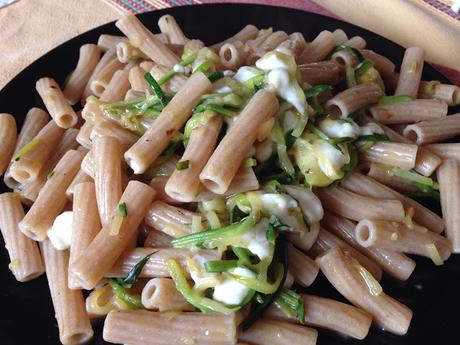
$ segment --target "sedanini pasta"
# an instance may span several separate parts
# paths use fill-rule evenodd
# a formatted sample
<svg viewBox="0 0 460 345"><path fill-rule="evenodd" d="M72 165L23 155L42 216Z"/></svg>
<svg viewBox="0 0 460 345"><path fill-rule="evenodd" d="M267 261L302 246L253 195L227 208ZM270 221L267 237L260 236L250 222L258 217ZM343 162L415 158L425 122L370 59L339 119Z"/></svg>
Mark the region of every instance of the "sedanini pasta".
<svg viewBox="0 0 460 345"><path fill-rule="evenodd" d="M317 328L333 330L357 339L365 339L372 323L400 336L407 333L413 312L401 302L386 294L379 282L383 273L403 282L413 274L416 262L409 255L426 256L439 266L460 250L459 144L438 142L460 134L460 114L449 115L449 107L460 103L458 87L422 79L423 51L415 46L407 49L398 75L394 62L366 47L366 41L358 36L349 38L343 30L323 31L308 44L300 32L290 33L248 25L227 40L208 46L197 38L188 37L173 16L165 15L158 22L161 33L153 34L137 17L127 14L115 23L125 36L101 35L97 44L83 44L76 67L66 85L58 85L52 76L40 79L35 86L48 111L32 107L18 136L14 116L0 113L0 169L13 191L0 195L0 226L10 259L9 269L18 281L28 281L46 272L62 344L82 344L92 337L90 318L104 318L103 339L115 343L167 345L174 344L317 344ZM321 271L348 303L307 293ZM440 200L443 218L416 201L419 196ZM82 105L77 112L68 103ZM30 207L26 214L21 203Z"/></svg>

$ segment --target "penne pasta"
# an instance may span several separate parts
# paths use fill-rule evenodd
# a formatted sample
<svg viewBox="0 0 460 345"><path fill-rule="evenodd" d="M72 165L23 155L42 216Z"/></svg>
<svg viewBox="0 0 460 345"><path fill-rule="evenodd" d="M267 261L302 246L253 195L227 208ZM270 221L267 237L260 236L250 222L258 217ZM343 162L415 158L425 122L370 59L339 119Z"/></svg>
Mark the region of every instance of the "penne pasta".
<svg viewBox="0 0 460 345"><path fill-rule="evenodd" d="M317 276L319 269L315 261L290 244L288 251L288 259L290 263L289 269L295 281L302 286L307 287L313 283Z"/></svg>
<svg viewBox="0 0 460 345"><path fill-rule="evenodd" d="M254 25L246 25L244 28L231 37L222 42L213 45L209 47L215 51L219 51L222 46L227 43L233 43L237 41L244 43L251 39L255 38L258 35L259 31Z"/></svg>
<svg viewBox="0 0 460 345"><path fill-rule="evenodd" d="M407 102L400 102L392 104L375 106L370 109L373 118L380 123L385 124L402 124L442 118L447 117L448 108L446 103L437 100L423 99L419 99Z"/></svg>
<svg viewBox="0 0 460 345"><path fill-rule="evenodd" d="M428 120L409 125L403 129L403 134L405 137L418 144L428 144L448 139L460 134L460 114L456 114L450 115L441 119L433 120Z"/></svg>
<svg viewBox="0 0 460 345"><path fill-rule="evenodd" d="M377 142L368 149L360 153L360 160L367 162L389 165L407 169L411 169L415 167L418 150L418 146L414 144L383 142Z"/></svg>
<svg viewBox="0 0 460 345"><path fill-rule="evenodd" d="M187 80L188 78L184 75L180 73L176 73L169 81L162 85L163 90L166 92L176 93L177 92L181 89ZM157 80L163 77L168 71L169 70L165 67L160 65L156 65L151 68L150 72L155 79Z"/></svg>
<svg viewBox="0 0 460 345"><path fill-rule="evenodd" d="M442 143L440 144L431 144L426 146L426 149L432 152L436 155L443 159L443 160L452 159L457 161L460 162L460 144L458 143Z"/></svg>
<svg viewBox="0 0 460 345"><path fill-rule="evenodd" d="M367 43L364 38L363 38L360 36L353 36L353 37L349 39L343 43L346 46L351 47L357 49L363 49L366 47Z"/></svg>
<svg viewBox="0 0 460 345"><path fill-rule="evenodd" d="M309 43L300 56L297 62L300 64L316 62L324 60L329 53L331 53L337 44L333 34L329 31L326 30L319 33L313 41Z"/></svg>
<svg viewBox="0 0 460 345"><path fill-rule="evenodd" d="M127 42L127 38L122 36L112 35L107 34L103 34L99 36L98 40L97 45L102 52L106 52L110 49L116 46L118 43L123 42Z"/></svg>
<svg viewBox="0 0 460 345"><path fill-rule="evenodd" d="M130 69L128 78L132 90L140 91L144 93L146 92L150 92L150 87L147 82L146 82L144 77L145 71L139 66L135 66Z"/></svg>
<svg viewBox="0 0 460 345"><path fill-rule="evenodd" d="M157 310L160 312L177 311L192 311L192 307L176 289L175 283L172 279L164 278L155 278L148 281L142 291L141 298L142 304L146 309Z"/></svg>
<svg viewBox="0 0 460 345"><path fill-rule="evenodd" d="M18 224L24 217L24 211L19 198L17 194L13 193L4 193L0 195L0 229L7 249L10 262L8 266L15 277L17 281L23 282L31 280L43 274L45 270L41 256L36 242L27 237L20 232Z"/></svg>
<svg viewBox="0 0 460 345"><path fill-rule="evenodd" d="M346 33L341 29L337 29L333 31L332 34L334 38L336 45L340 45L346 43L344 42L348 41L348 37Z"/></svg>
<svg viewBox="0 0 460 345"><path fill-rule="evenodd" d="M118 61L125 64L131 62L138 61L136 60L148 59L148 57L139 50L126 41L121 41L123 42L119 42L116 46L116 50Z"/></svg>
<svg viewBox="0 0 460 345"><path fill-rule="evenodd" d="M66 191L66 195L69 200L72 201L75 189L76 186L81 183L93 182L93 178L85 173L82 169L80 169L74 178L69 186Z"/></svg>
<svg viewBox="0 0 460 345"><path fill-rule="evenodd" d="M14 153L17 139L17 128L15 118L11 114L3 113L0 116L0 138L2 138L0 145L0 175L4 173L8 167L10 161Z"/></svg>
<svg viewBox="0 0 460 345"><path fill-rule="evenodd" d="M431 81L429 82L425 81L421 81L418 92L418 97L421 98L436 99L445 103L450 106L454 106L460 104L460 87L454 85L442 84L437 81Z"/></svg>
<svg viewBox="0 0 460 345"><path fill-rule="evenodd" d="M125 65L121 62L115 57L112 57L112 59L106 62L107 63L98 70L95 70L94 75L89 81L89 87L91 92L95 95L99 97L102 95L112 79L115 73L123 68Z"/></svg>
<svg viewBox="0 0 460 345"><path fill-rule="evenodd" d="M243 65L246 59L247 54L244 48L244 43L237 41L233 43L227 43L222 46L219 51L219 55L221 63L225 68L232 69L236 69Z"/></svg>
<svg viewBox="0 0 460 345"><path fill-rule="evenodd" d="M81 100L82 98L82 104L84 104L89 96L93 94L92 89L91 91L91 86L93 82L99 74L107 65L113 61L117 61L116 56L116 49L114 45L113 47L109 48L103 55L96 66L89 79L87 84L86 84ZM102 92L97 95L99 96Z"/></svg>
<svg viewBox="0 0 460 345"><path fill-rule="evenodd" d="M174 17L170 15L163 15L158 21L158 25L162 33L167 35L170 43L175 44L179 44L184 45L188 40L177 23Z"/></svg>
<svg viewBox="0 0 460 345"><path fill-rule="evenodd" d="M130 63L126 65L125 64L124 68L115 72L103 92L100 96L100 101L109 103L123 100L126 93L130 89L129 76L129 72L133 65L134 64Z"/></svg>
<svg viewBox="0 0 460 345"><path fill-rule="evenodd" d="M91 141L93 141L100 137L108 136L116 138L119 142L121 146L122 151L124 152L130 148L139 138L137 134L122 128L118 125L110 121L102 121L95 124L91 132L90 137Z"/></svg>
<svg viewBox="0 0 460 345"><path fill-rule="evenodd" d="M416 47L410 47L406 49L403 60L401 65L399 77L397 86L395 91L395 95L406 95L416 99L418 91L424 64L424 52L422 48Z"/></svg>
<svg viewBox="0 0 460 345"><path fill-rule="evenodd" d="M372 61L375 67L381 76L385 81L385 86L387 84L386 80L394 75L395 68L395 64L390 60L384 56L377 53L371 50L364 49L360 51L364 58Z"/></svg>
<svg viewBox="0 0 460 345"><path fill-rule="evenodd" d="M169 247L171 241L174 237L170 236L163 232L154 230L150 230L144 242L144 247Z"/></svg>
<svg viewBox="0 0 460 345"><path fill-rule="evenodd" d="M417 186L413 183L401 177L397 176L393 173L392 167L384 165L371 163L366 175L385 185L399 192L404 193L413 193L418 190Z"/></svg>
<svg viewBox="0 0 460 345"><path fill-rule="evenodd" d="M90 150L92 146L92 143L90 137L92 131L94 127L94 125L93 121L89 120L85 121L83 125L81 126L76 139L79 144L86 148Z"/></svg>

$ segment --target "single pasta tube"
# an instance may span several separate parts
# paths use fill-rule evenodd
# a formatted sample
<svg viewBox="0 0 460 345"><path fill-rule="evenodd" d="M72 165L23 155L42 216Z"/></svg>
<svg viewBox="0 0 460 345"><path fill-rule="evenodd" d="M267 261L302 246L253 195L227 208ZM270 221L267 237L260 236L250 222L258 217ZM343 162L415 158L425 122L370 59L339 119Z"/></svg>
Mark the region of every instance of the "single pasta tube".
<svg viewBox="0 0 460 345"><path fill-rule="evenodd" d="M154 312L139 310L114 310L109 313L104 323L103 336L104 340L114 343L122 343L136 345L167 345L183 343L206 345L231 345L236 343L237 324L235 314L227 316L223 315L209 315L202 313L177 313L177 314ZM129 332L125 331L129 328Z"/></svg>
<svg viewBox="0 0 460 345"><path fill-rule="evenodd" d="M150 186L155 189L157 193L156 198L157 201L162 201L169 204L176 205L180 205L184 203L172 198L166 193L165 188L169 178L168 176L158 176L153 178L150 182Z"/></svg>
<svg viewBox="0 0 460 345"><path fill-rule="evenodd" d="M385 124L401 124L410 123L441 118L443 118L447 116L448 109L447 104L435 99L418 99L413 101L393 103L393 104L373 106L370 110L373 118L380 123Z"/></svg>
<svg viewBox="0 0 460 345"><path fill-rule="evenodd" d="M166 92L173 93L177 93L182 87L188 79L185 75L180 73L176 73L169 81L162 85L162 89ZM165 67L160 65L156 65L151 68L150 72L155 79L157 80L164 76L169 70Z"/></svg>
<svg viewBox="0 0 460 345"><path fill-rule="evenodd" d="M134 47L129 43L125 41L121 42L119 42L116 46L117 57L119 61L123 63L127 63L135 61L142 59L148 59L148 57L138 49Z"/></svg>
<svg viewBox="0 0 460 345"><path fill-rule="evenodd" d="M173 280L166 278L155 278L150 280L149 280L142 290L141 299L142 304L146 309L157 310L160 312L175 311L192 311L193 306L188 303L177 289Z"/></svg>
<svg viewBox="0 0 460 345"><path fill-rule="evenodd" d="M122 194L122 157L121 146L117 139L110 136L96 138L93 145L94 173L94 179L96 191L97 206L101 222L104 227L108 226L111 220L111 212L115 209Z"/></svg>
<svg viewBox="0 0 460 345"><path fill-rule="evenodd" d="M234 35L223 41L219 43L217 43L209 47L215 51L219 51L222 46L227 43L233 43L237 41L244 43L251 39L255 38L258 35L259 31L254 25L246 25L246 26Z"/></svg>
<svg viewBox="0 0 460 345"><path fill-rule="evenodd" d="M339 83L343 79L345 75L345 71L343 67L335 61L329 60L317 62L312 63L299 65L299 70L303 81L311 85L326 84L331 85L335 85Z"/></svg>
<svg viewBox="0 0 460 345"><path fill-rule="evenodd" d="M396 88L395 95L407 95L415 99L417 96L422 73L424 64L424 49L417 47L410 47L406 49L403 60L401 65L398 83Z"/></svg>
<svg viewBox="0 0 460 345"><path fill-rule="evenodd" d="M296 61L302 53L306 46L307 45L304 36L299 32L295 32L290 34L288 39L283 42L277 46L275 50L280 52L286 55L292 56Z"/></svg>
<svg viewBox="0 0 460 345"><path fill-rule="evenodd" d="M363 49L366 47L367 43L364 38L363 38L360 36L353 36L353 37L349 39L343 43L346 46L351 47L357 49Z"/></svg>
<svg viewBox="0 0 460 345"><path fill-rule="evenodd" d="M83 156L81 152L74 150L70 150L64 155L54 169L51 177L46 182L32 206L23 219L19 224L20 229L24 234L32 239L39 241L43 241L47 236L47 232L51 227L55 219L63 209L67 201L65 192L79 169Z"/></svg>
<svg viewBox="0 0 460 345"><path fill-rule="evenodd" d="M351 305L327 298L311 295L299 294L304 301L305 311L305 324L310 326L317 327L339 332L345 335L358 339L364 339L368 334L372 321L372 316L365 311ZM289 322L298 322L295 317L289 317L272 305L264 315L267 317L278 319Z"/></svg>
<svg viewBox="0 0 460 345"><path fill-rule="evenodd" d="M345 67L355 67L359 62L354 52L346 50L342 50L336 52L331 55L331 60L335 61L341 65Z"/></svg>
<svg viewBox="0 0 460 345"><path fill-rule="evenodd" d="M443 84L437 81L433 81L429 82L425 81L421 81L418 92L418 97L421 98L436 99L444 102L450 106L454 106L460 104L460 87L455 85Z"/></svg>
<svg viewBox="0 0 460 345"><path fill-rule="evenodd" d="M83 296L81 290L72 290L67 287L68 275L69 251L59 251L54 248L49 240L46 240L41 243L41 248L46 268L46 273L50 292L54 308L59 331L59 337L62 344L66 345L79 344L83 344L89 341L93 337L93 332L89 318L86 312Z"/></svg>
<svg viewBox="0 0 460 345"><path fill-rule="evenodd" d="M216 143L223 121L221 116L211 112L212 117L207 124L199 126L193 129L190 135L190 138L184 153L180 160L188 162L188 166L186 169L178 170L177 167L166 183L165 189L166 193L173 199L183 202L192 202L198 194L201 185L199 177L202 170L212 153L215 147Z"/></svg>
<svg viewBox="0 0 460 345"><path fill-rule="evenodd" d="M31 108L28 112L25 118L24 123L18 136L16 141L16 145L14 149L14 154L16 154L39 133L39 132L48 122L48 114L44 111L38 108ZM4 181L7 186L12 189L18 189L21 185L20 181L15 180L11 173L10 169L13 162L9 162L8 168L6 170L4 176ZM1 135L2 138L8 138L5 136ZM2 153L0 157L5 157Z"/></svg>
<svg viewBox="0 0 460 345"><path fill-rule="evenodd" d="M1 140L0 145L0 175L2 175L7 169L14 152L17 140L17 128L15 119L12 114L2 113L0 115L0 136Z"/></svg>
<svg viewBox="0 0 460 345"><path fill-rule="evenodd" d="M275 114L278 108L278 101L274 93L260 89L251 99L240 114L237 122L231 127L217 147L200 174L200 179L204 186L211 191L217 194L222 194L227 191L242 162L255 141L257 136L257 130L261 124L267 120Z"/></svg>
<svg viewBox="0 0 460 345"><path fill-rule="evenodd" d="M186 263L187 257L200 261L220 260L223 255L216 250L202 250L192 251L187 249L167 248L158 248L140 247L125 251L105 275L107 277L125 277L135 265L146 256L152 253L154 253L149 259L140 274L140 277L147 278L161 277L165 278L170 277L169 271L166 265L166 260L173 258L178 260L183 267L187 267Z"/></svg>
<svg viewBox="0 0 460 345"><path fill-rule="evenodd" d="M169 15L163 15L158 21L158 25L162 33L167 35L170 43L175 44L179 44L184 45L188 40L173 16Z"/></svg>
<svg viewBox="0 0 460 345"><path fill-rule="evenodd" d="M101 52L97 45L93 44L85 44L80 47L79 58L76 67L71 73L64 87L63 94L72 105L78 102L82 96L85 88L92 74L100 59Z"/></svg>
<svg viewBox="0 0 460 345"><path fill-rule="evenodd" d="M203 73L199 72L192 75L184 85L163 110L155 122L155 125L149 128L144 134L124 155L126 161L133 170L135 174L141 174L150 166L166 147L174 134L181 128L190 116L193 108L200 100L203 94L210 92L212 85L209 80Z"/></svg>
<svg viewBox="0 0 460 345"><path fill-rule="evenodd" d="M351 191L362 195L380 199L395 199L400 201L403 205L405 209L413 208L414 212L413 219L419 224L426 227L433 232L440 233L444 230L444 226L443 219L435 213L414 200L399 193L370 177L354 172L342 183L343 187Z"/></svg>
<svg viewBox="0 0 460 345"><path fill-rule="evenodd" d="M406 126L403 131L403 135L412 141L416 142L419 145L433 143L454 137L460 134L460 113L456 113L440 119L423 121Z"/></svg>
<svg viewBox="0 0 460 345"><path fill-rule="evenodd" d="M261 44L257 46L255 50L248 55L245 62L246 65L253 65L257 60L263 56L268 52L274 50L280 44L288 39L288 35L283 31L275 31L266 37Z"/></svg>
<svg viewBox="0 0 460 345"><path fill-rule="evenodd" d="M319 268L315 262L308 256L296 248L291 244L289 244L288 251L289 269L294 278L297 283L305 287L309 286L313 283L316 278L319 271Z"/></svg>
<svg viewBox="0 0 460 345"><path fill-rule="evenodd" d="M446 238L414 224L414 228L411 228L401 223L366 219L359 222L356 226L356 230L355 234L357 242L364 247L368 247L383 248L399 252L418 255L427 257L431 257L431 251L427 247L434 244L442 261L446 261L452 252L450 243Z"/></svg>
<svg viewBox="0 0 460 345"><path fill-rule="evenodd" d="M119 206L112 211L112 218L110 223L99 232L87 248L76 260L70 269L70 273L80 286L86 289L92 289L100 281L130 243L149 206L155 196L155 191L147 185L137 181L130 181L123 194L118 204L125 205L126 213L124 217L120 214Z"/></svg>
<svg viewBox="0 0 460 345"><path fill-rule="evenodd" d="M361 108L375 103L384 95L382 89L375 83L366 83L362 84L359 84L339 93L325 103L327 110L332 116L345 118L355 111Z"/></svg>
<svg viewBox="0 0 460 345"><path fill-rule="evenodd" d="M252 344L259 345L269 344L274 345L296 344L315 345L317 338L317 330L307 327L270 319L262 318L257 321L248 329L242 332L239 337L239 340L246 341Z"/></svg>
<svg viewBox="0 0 460 345"><path fill-rule="evenodd" d="M96 138L101 137L108 136L116 138L119 142L121 146L122 151L124 152L130 148L139 138L138 135L128 130L122 128L118 125L110 121L102 121L95 124L90 134L90 138L93 142Z"/></svg>
<svg viewBox="0 0 460 345"><path fill-rule="evenodd" d="M127 13L116 21L116 25L128 38L131 45L139 49L153 61L166 67L171 68L176 64L180 63L180 59L163 43L152 33L147 29L135 15Z"/></svg>
<svg viewBox="0 0 460 345"><path fill-rule="evenodd" d="M368 169L367 176L368 176L401 193L412 193L418 191L418 187L414 184L409 181L398 176L395 176L393 172L391 167L379 164L371 163Z"/></svg>
<svg viewBox="0 0 460 345"><path fill-rule="evenodd" d="M20 232L18 225L24 216L24 211L20 200L17 194L13 193L4 193L0 195L0 229L8 252L10 263L8 267L18 281L23 282L31 280L43 274L45 270L39 250L36 242L27 237Z"/></svg>
<svg viewBox="0 0 460 345"><path fill-rule="evenodd" d="M22 184L25 183L29 183L37 178L53 151L65 133L65 130L59 127L52 119L47 125L43 127L37 135L27 144L27 148L23 148L23 155L20 151L10 167L10 172L13 178Z"/></svg>
<svg viewBox="0 0 460 345"><path fill-rule="evenodd" d="M58 84L54 79L44 77L38 80L36 84L36 89L47 109L49 114L58 126L65 129L73 127L78 123L78 116L69 104Z"/></svg>
<svg viewBox="0 0 460 345"><path fill-rule="evenodd" d="M452 159L458 161L456 162L460 162L460 143L443 143L439 144L431 144L426 146L426 150L427 149L443 159L443 160Z"/></svg>
<svg viewBox="0 0 460 345"><path fill-rule="evenodd" d="M363 309L369 313L377 324L386 330L395 334L402 335L406 334L412 318L412 312L408 307L387 295L383 292L377 282L373 281L369 273L364 271L362 266L353 262L351 258L342 252L341 248L334 248L316 260L319 265L322 272L335 288L347 299L354 305Z"/></svg>
<svg viewBox="0 0 460 345"><path fill-rule="evenodd" d="M364 58L371 60L374 64L375 69L377 69L377 70L385 81L388 77L393 76L395 69L395 64L389 59L384 56L377 53L371 50L364 49L360 51Z"/></svg>
<svg viewBox="0 0 460 345"><path fill-rule="evenodd" d="M135 66L130 69L128 78L131 88L132 89L137 91L148 92L152 92L150 91L150 87L148 84L145 80L144 76L145 72L140 66Z"/></svg>
<svg viewBox="0 0 460 345"><path fill-rule="evenodd" d="M334 49L337 44L333 34L329 31L321 31L313 41L309 43L300 56L298 60L298 64L310 63L324 60L329 53Z"/></svg>
<svg viewBox="0 0 460 345"><path fill-rule="evenodd" d="M100 97L100 101L110 103L123 100L126 93L130 87L129 78L128 80L130 70L133 66L133 63L129 63L122 69L115 72L112 77L109 83L108 83Z"/></svg>
<svg viewBox="0 0 460 345"><path fill-rule="evenodd" d="M311 253L316 257L323 255L331 249L335 248L339 248L348 253L362 265L364 266L379 282L382 276L382 270L379 265L362 253L347 243L323 228L320 229L317 240L311 249Z"/></svg>
<svg viewBox="0 0 460 345"><path fill-rule="evenodd" d="M82 103L83 105L86 101L87 97L93 94L91 87L92 83L101 71L103 69L110 63L115 60L116 61L117 61L116 56L116 47L114 46L110 48L103 54L103 55L96 66L89 79L86 85L81 100L82 98ZM100 94L99 92L98 97Z"/></svg>
<svg viewBox="0 0 460 345"><path fill-rule="evenodd" d="M76 185L74 189L73 206L73 216L72 231L71 246L69 262L69 270L75 261L86 249L90 244L101 228L101 224L98 211L96 199L96 193L95 184L92 182L84 182ZM77 281L74 280L72 275L69 275L68 280L68 286L72 289L81 289Z"/></svg>
<svg viewBox="0 0 460 345"><path fill-rule="evenodd" d="M148 234L144 242L144 247L171 247L170 243L173 238L174 240L174 237L168 235L163 232L154 230L152 228Z"/></svg>
<svg viewBox="0 0 460 345"><path fill-rule="evenodd" d="M368 149L364 151L360 152L360 159L361 161L395 166L406 169L411 169L415 167L417 154L418 150L418 146L414 144L383 142L377 142Z"/></svg>
<svg viewBox="0 0 460 345"><path fill-rule="evenodd" d="M345 43L344 42L348 41L348 37L346 33L341 29L337 29L332 32L332 34L336 45L340 45Z"/></svg>
<svg viewBox="0 0 460 345"><path fill-rule="evenodd" d="M121 62L115 57L114 57L109 61L96 73L93 78L89 80L90 86L90 91L95 95L99 97L102 95L116 72L122 69L125 65Z"/></svg>
<svg viewBox="0 0 460 345"><path fill-rule="evenodd" d="M93 182L93 178L88 175L81 169L80 169L74 178L69 186L66 191L66 195L69 200L72 201L75 189L76 186L81 183Z"/></svg>
<svg viewBox="0 0 460 345"><path fill-rule="evenodd" d="M82 161L81 166L81 170L82 170L89 176L94 179L95 175L95 171L94 166L95 166L94 155L92 151L87 152L87 153Z"/></svg>
<svg viewBox="0 0 460 345"><path fill-rule="evenodd" d="M174 237L179 237L192 233L191 225L193 217L200 216L199 213L188 211L188 210L173 206L161 201L155 201L148 209L144 220L147 225Z"/></svg>
<svg viewBox="0 0 460 345"><path fill-rule="evenodd" d="M66 130L60 141L56 144L55 150L51 154L41 170L37 178L23 186L20 190L21 197L33 202L37 199L39 193L54 170L54 169L67 151L77 149L78 145L76 141L78 130L74 128L71 128ZM84 148L80 146L77 150L85 155Z"/></svg>
<svg viewBox="0 0 460 345"><path fill-rule="evenodd" d="M81 126L76 139L79 144L88 149L91 149L92 145L92 143L90 137L92 131L95 125L93 121L89 120L85 121L83 125Z"/></svg>
<svg viewBox="0 0 460 345"><path fill-rule="evenodd" d="M383 270L386 273L397 279L404 281L408 279L414 270L416 265L414 261L407 256L401 253L381 248L365 247L361 246L356 240L356 223L342 217L329 212L327 212L322 221L322 225L329 231L344 241L376 262Z"/></svg>
<svg viewBox="0 0 460 345"><path fill-rule="evenodd" d="M233 43L227 43L222 46L219 51L219 56L222 64L225 68L232 69L236 69L243 65L247 56L247 54L244 49L244 45L241 41L237 41Z"/></svg>
<svg viewBox="0 0 460 345"><path fill-rule="evenodd" d="M457 161L450 159L446 159L438 169L437 174L438 181L440 188L442 213L445 224L446 235L452 244L452 249L454 253L460 253L460 198L459 200L460 192L460 169L459 164Z"/></svg>
<svg viewBox="0 0 460 345"><path fill-rule="evenodd" d="M341 187L328 187L330 188L318 189L317 194L325 208L337 214L350 219L358 221L362 219L374 219L396 221L403 221L405 216L404 208L401 201L394 199L378 198L374 198L357 194Z"/></svg>
<svg viewBox="0 0 460 345"><path fill-rule="evenodd" d="M122 36L113 35L107 34L104 34L100 35L97 42L97 46L99 47L100 51L105 52L117 45L118 43L123 42L127 42L128 40L126 37Z"/></svg>

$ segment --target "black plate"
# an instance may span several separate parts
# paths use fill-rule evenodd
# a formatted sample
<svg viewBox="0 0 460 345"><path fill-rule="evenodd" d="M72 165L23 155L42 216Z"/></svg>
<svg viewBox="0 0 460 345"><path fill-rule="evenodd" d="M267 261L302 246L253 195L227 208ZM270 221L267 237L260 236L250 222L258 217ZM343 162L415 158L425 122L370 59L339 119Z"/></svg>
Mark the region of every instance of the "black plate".
<svg viewBox="0 0 460 345"><path fill-rule="evenodd" d="M384 277L382 284L386 292L412 308L414 312L414 317L408 334L403 337L395 336L373 327L368 337L363 341L347 339L333 332L320 331L318 345L366 344L384 345L431 344L458 344L460 297L460 256L452 257L443 267L435 267L429 260L417 258L417 267L411 278L405 284ZM181 7L141 14L140 18L147 27L157 32L157 19L167 13L173 15L181 26L188 37L198 38L209 44L222 40L238 31L246 24L250 23L262 28L268 27L289 32L299 31L303 33L307 40L311 40L322 30L333 30L340 28L346 31L349 36L359 35L366 39L370 48L383 54L399 65L403 56L403 48L375 34L353 25L330 18L306 12L285 8L256 5L230 4L214 4ZM17 345L40 344L59 344L58 332L45 276L28 283L19 283L15 281L7 266L9 262L6 251L2 249L0 253L0 296L1 300L0 333L0 343ZM40 77L51 76L61 83L76 64L79 48L83 43L96 42L100 33L120 34L112 22L80 35L48 53L28 67L0 91L0 111L14 114L20 126L27 111L33 106L43 106L35 90L35 83ZM308 292L345 301L331 286L321 274ZM436 79L446 82L445 78L434 70L431 66L425 66L424 80ZM95 336L91 344L106 344L102 339L102 323L95 324ZM1 192L8 191L2 181L0 188Z"/></svg>

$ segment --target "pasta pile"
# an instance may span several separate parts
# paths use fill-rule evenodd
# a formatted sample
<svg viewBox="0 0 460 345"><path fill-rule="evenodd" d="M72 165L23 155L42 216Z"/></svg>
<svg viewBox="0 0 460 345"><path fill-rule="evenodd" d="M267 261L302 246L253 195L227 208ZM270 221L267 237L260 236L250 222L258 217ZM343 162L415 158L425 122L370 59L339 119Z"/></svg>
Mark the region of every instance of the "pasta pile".
<svg viewBox="0 0 460 345"><path fill-rule="evenodd" d="M399 74L389 59L367 48L363 37L349 37L341 30L321 32L312 42L306 42L302 34L260 29L250 24L223 42L206 47L201 40L187 38L171 15L162 16L158 23L161 33L153 34L134 15L126 14L115 23L125 36L100 35L98 43L82 45L77 65L62 87L53 78L40 78L35 86L47 110L31 108L18 135L13 115L0 114L0 172L13 192L0 194L0 226L10 258L10 270L19 282L30 281L46 272L62 344L82 344L93 338L91 320L105 317L103 338L115 344L317 344L317 327L332 330L357 339L365 339L372 323L396 335L407 334L413 311L384 292L379 282L384 273L400 281L408 280L416 266L409 254L427 257L440 266L454 253L460 252L460 143L438 143L460 134L460 114L448 114L449 107L460 104L460 88L435 81L422 81L423 51L415 46L406 50ZM320 270L349 304L301 292L313 284ZM413 198L437 199L442 205L443 219ZM22 204L31 207L25 214Z"/></svg>

